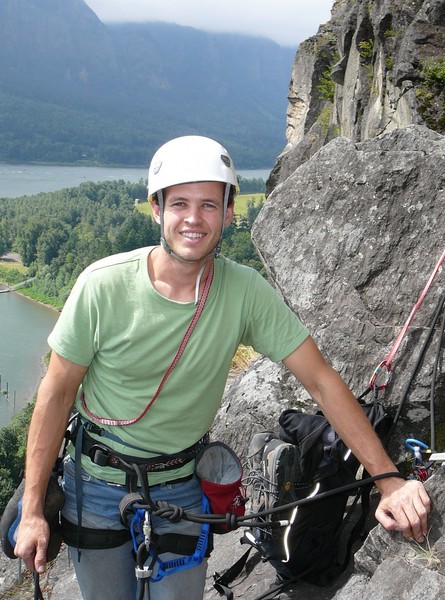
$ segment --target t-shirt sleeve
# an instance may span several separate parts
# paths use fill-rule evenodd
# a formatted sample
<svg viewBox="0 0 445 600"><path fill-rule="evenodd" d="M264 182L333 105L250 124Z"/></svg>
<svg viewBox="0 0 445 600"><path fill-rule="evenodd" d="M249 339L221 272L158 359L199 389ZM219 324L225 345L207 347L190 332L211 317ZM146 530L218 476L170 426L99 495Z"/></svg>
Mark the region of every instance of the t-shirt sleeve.
<svg viewBox="0 0 445 600"><path fill-rule="evenodd" d="M248 311L250 315L247 319L247 324L243 338L243 343L252 347L258 352L266 356L275 362L283 360L302 344L309 335L309 331L303 324L297 315L289 308L281 297L262 276L257 273L253 280Z"/></svg>
<svg viewBox="0 0 445 600"><path fill-rule="evenodd" d="M63 357L70 361L83 366L89 366L96 351L97 312L95 308L95 303L91 301L90 293L87 276L83 273L79 277L70 294L55 326L48 338L50 348Z"/></svg>

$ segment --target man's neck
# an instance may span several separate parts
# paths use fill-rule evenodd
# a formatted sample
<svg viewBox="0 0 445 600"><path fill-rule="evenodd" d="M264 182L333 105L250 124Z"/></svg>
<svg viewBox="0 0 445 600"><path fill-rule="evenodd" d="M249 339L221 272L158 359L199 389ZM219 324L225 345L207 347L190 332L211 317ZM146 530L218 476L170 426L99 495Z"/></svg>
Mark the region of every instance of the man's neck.
<svg viewBox="0 0 445 600"><path fill-rule="evenodd" d="M148 257L148 273L152 284L157 291L166 298L180 302L189 302L195 300L196 289L196 282L200 271L203 265L206 264L200 283L200 296L210 267L211 259L206 259L191 263L182 262L168 254L161 245L152 251Z"/></svg>

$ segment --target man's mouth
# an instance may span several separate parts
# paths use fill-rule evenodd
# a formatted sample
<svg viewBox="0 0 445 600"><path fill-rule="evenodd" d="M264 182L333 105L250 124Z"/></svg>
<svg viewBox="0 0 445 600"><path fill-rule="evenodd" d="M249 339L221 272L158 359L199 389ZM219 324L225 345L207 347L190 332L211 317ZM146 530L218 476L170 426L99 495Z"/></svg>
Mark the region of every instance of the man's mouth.
<svg viewBox="0 0 445 600"><path fill-rule="evenodd" d="M203 233L198 233L186 232L182 232L181 235L189 239L199 239L204 237L206 235Z"/></svg>

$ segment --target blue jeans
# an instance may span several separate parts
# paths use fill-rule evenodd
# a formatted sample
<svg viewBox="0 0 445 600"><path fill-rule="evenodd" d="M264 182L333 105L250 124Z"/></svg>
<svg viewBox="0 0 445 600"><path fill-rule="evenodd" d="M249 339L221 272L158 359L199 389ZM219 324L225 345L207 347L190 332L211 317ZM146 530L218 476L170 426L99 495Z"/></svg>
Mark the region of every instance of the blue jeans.
<svg viewBox="0 0 445 600"><path fill-rule="evenodd" d="M84 600L134 600L137 596L137 582L135 574L135 561L132 554L133 542L128 542L118 547L104 550L82 549L79 562L77 548L70 548L78 581ZM82 469L82 486L83 496L82 525L89 528L106 529L123 529L120 518L119 503L126 494L125 486L109 483L93 477ZM206 574L207 558L201 565L168 575L158 582L150 582L150 600L200 600L203 596ZM163 484L150 488L152 501L163 500L181 507L188 513L202 513L202 494L199 482L194 478L183 483L172 484ZM69 458L65 460L63 485L65 494L65 503L62 514L70 522L77 524L77 514L74 469L74 462ZM153 531L158 534L175 533L197 536L201 529L201 525L182 520L178 523L172 523L166 519L152 516ZM161 559L165 561L178 556L171 553L160 554Z"/></svg>

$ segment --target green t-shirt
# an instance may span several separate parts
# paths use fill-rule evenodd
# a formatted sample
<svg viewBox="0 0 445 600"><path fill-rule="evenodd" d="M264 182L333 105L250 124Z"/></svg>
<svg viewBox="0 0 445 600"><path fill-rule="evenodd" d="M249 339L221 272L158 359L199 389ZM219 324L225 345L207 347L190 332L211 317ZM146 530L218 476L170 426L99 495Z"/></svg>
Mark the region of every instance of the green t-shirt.
<svg viewBox="0 0 445 600"><path fill-rule="evenodd" d="M97 416L115 419L133 419L142 412L155 393L176 353L196 309L193 302L182 303L165 298L152 286L147 269L147 257L152 248L142 249L105 258L88 267L79 277L48 340L50 347L61 356L77 364L89 367L76 400L76 408L84 415L80 399L82 391L89 409ZM204 310L179 362L170 375L159 396L142 419L129 426L102 426L128 444L145 450L139 452L109 440L102 440L124 454L143 456L175 453L192 445L210 429L221 401L232 359L240 343L247 345L274 361L283 360L307 338L308 332L271 286L255 270L240 265L224 257L215 259L214 279ZM118 484L124 482L124 474L117 469L97 467L84 455L81 464L93 475ZM154 484L191 473L194 467L192 462L179 470L150 475L150 483Z"/></svg>

